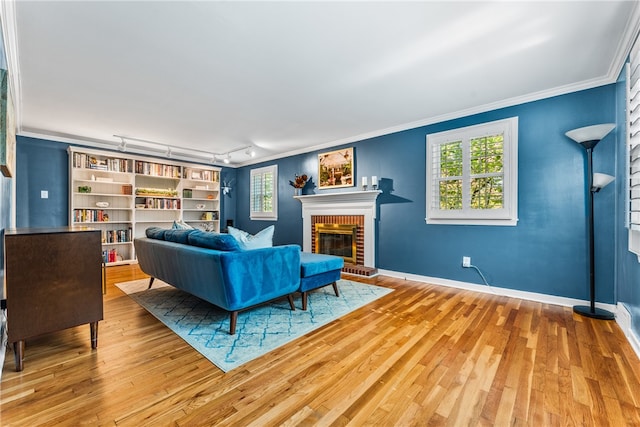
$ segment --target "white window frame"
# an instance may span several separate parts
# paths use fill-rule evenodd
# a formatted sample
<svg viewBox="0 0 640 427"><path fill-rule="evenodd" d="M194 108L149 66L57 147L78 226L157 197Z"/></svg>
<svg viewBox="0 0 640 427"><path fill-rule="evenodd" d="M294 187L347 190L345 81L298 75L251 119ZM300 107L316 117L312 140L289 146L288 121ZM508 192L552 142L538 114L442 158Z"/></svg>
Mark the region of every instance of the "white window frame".
<svg viewBox="0 0 640 427"><path fill-rule="evenodd" d="M510 118L427 135L426 142L427 165L426 188L426 224L482 225L513 226L517 225L518 217L518 117ZM500 209L471 209L470 204L470 139L495 135L504 134L503 175L503 185L504 207ZM444 144L456 141L462 141L463 169L463 208L459 210L447 210L439 208L439 147Z"/></svg>
<svg viewBox="0 0 640 427"><path fill-rule="evenodd" d="M249 197L250 219L255 220L259 220L276 221L278 218L278 171L277 164L260 168L252 169L250 173L250 186ZM273 192L272 199L273 211L267 212L263 210L254 211L253 201L254 197L254 188L253 184L255 176L261 176L262 183L267 175L271 174Z"/></svg>

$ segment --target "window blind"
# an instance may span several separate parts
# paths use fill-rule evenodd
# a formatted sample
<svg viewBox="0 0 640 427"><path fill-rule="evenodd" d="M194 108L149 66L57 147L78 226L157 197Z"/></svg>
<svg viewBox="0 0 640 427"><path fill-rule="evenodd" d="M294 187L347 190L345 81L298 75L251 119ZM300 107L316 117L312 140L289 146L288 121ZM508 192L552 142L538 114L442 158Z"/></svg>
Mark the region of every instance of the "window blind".
<svg viewBox="0 0 640 427"><path fill-rule="evenodd" d="M629 175L628 184L630 189L627 193L629 214L627 218L627 225L629 229L629 250L640 257L640 45L637 39L631 50L628 64L626 68L626 72L627 106L626 110L627 120L627 144L628 154L627 158Z"/></svg>

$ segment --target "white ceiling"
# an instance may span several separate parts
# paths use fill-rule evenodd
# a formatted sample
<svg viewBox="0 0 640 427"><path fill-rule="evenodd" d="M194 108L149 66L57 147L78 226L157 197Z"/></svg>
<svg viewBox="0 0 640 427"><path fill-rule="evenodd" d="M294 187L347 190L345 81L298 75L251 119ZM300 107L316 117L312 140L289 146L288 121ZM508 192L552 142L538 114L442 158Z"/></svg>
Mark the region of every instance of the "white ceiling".
<svg viewBox="0 0 640 427"><path fill-rule="evenodd" d="M640 25L637 1L505 2L324 2L50 1L18 1L3 5L3 22L10 72L13 76L18 133L61 141L120 143L119 135L217 154L252 145L260 155L251 161L242 150L232 154L232 162L238 165L328 147L490 109L614 82Z"/></svg>

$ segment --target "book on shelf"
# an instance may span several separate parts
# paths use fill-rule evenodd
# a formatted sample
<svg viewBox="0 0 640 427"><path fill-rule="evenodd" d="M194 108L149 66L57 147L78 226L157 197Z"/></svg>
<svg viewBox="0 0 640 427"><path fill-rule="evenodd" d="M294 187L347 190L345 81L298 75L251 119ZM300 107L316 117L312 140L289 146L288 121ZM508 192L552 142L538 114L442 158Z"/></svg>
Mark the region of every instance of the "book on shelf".
<svg viewBox="0 0 640 427"><path fill-rule="evenodd" d="M114 158L107 157L105 158L98 158L85 153L75 152L73 154L73 166L76 168L80 168L103 171L118 172L131 172L130 164L128 159Z"/></svg>
<svg viewBox="0 0 640 427"><path fill-rule="evenodd" d="M74 223L93 222L108 222L109 218L108 213L103 210L95 209L74 209L74 213L73 220Z"/></svg>
<svg viewBox="0 0 640 427"><path fill-rule="evenodd" d="M102 243L126 243L132 241L132 229L130 226L128 229L124 229L102 230Z"/></svg>
<svg viewBox="0 0 640 427"><path fill-rule="evenodd" d="M112 249L108 250L103 250L102 253L103 262L106 264L107 263L111 263L116 262L123 259L116 249Z"/></svg>
<svg viewBox="0 0 640 427"><path fill-rule="evenodd" d="M181 206L180 199L158 198L148 197L144 199L144 205L146 209L180 209ZM136 201L136 205L143 203L139 197Z"/></svg>
<svg viewBox="0 0 640 427"><path fill-rule="evenodd" d="M181 167L179 166L156 163L141 161L135 161L135 174L141 174L150 176L176 178L179 179L181 176Z"/></svg>

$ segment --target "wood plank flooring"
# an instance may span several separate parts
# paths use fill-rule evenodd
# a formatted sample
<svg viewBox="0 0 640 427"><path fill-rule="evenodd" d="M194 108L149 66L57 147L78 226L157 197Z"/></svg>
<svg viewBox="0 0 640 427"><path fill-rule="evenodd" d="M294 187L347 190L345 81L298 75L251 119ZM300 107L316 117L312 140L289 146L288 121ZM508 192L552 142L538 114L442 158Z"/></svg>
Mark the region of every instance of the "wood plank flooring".
<svg viewBox="0 0 640 427"><path fill-rule="evenodd" d="M225 374L223 373L112 284L144 276L136 266L109 267L104 321L100 322L98 350L90 350L88 325L50 334L27 342L24 372L15 372L12 352L7 352L0 387L0 426L71 425L165 426L172 425L268 426L272 425L485 426L529 425L534 426L640 426L640 362L615 322L599 321L576 316L567 308L383 277L358 280L392 288L396 291L300 339Z"/></svg>

